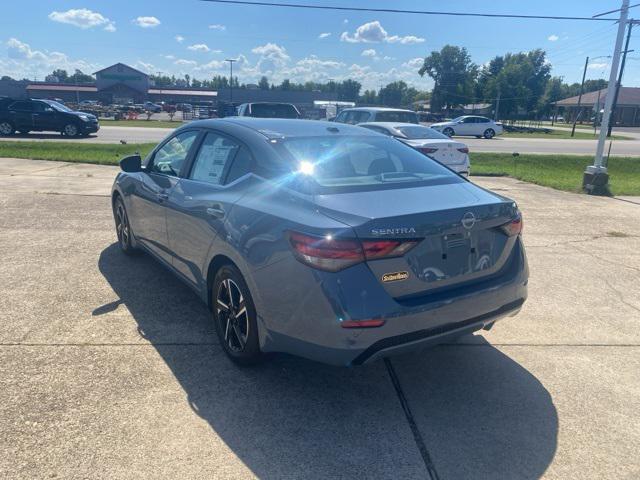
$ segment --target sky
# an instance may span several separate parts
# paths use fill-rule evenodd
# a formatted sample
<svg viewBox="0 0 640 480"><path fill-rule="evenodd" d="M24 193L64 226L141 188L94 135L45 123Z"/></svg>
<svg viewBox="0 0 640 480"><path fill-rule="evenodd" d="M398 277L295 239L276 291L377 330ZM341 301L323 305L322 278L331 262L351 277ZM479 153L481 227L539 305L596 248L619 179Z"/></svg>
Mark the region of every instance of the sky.
<svg viewBox="0 0 640 480"><path fill-rule="evenodd" d="M419 89L431 89L434 83L427 77L420 77L417 72L425 56L447 44L466 47L475 63L482 65L497 55L540 48L547 51L553 74L571 82L580 82L586 56L591 56L586 78L607 78L617 27L614 22L495 19L382 13L308 10L219 4L197 0L132 0L88 1L22 0L18 2L3 2L0 18L0 75L41 80L54 69L81 70L88 74L117 62L122 62L146 72L205 79L217 74L228 75L227 58L235 58L234 73L241 83L256 83L263 74L277 83L286 78L296 82L339 80L350 78L360 81L365 89L377 89L391 81L402 80ZM289 0L293 3L444 11L579 16L589 16L620 7L620 0L541 0L534 2L495 0L489 3L463 0L448 2L424 0ZM638 50L630 53L623 85L640 87L640 29L638 25L632 36L630 47ZM630 10L640 18L640 7Z"/></svg>

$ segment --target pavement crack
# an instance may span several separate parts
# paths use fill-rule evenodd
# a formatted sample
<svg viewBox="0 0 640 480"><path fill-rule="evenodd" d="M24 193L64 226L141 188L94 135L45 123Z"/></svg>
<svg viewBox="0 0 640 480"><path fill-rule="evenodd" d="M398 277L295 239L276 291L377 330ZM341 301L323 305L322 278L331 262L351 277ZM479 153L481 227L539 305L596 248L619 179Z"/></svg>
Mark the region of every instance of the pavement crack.
<svg viewBox="0 0 640 480"><path fill-rule="evenodd" d="M386 368L410 427L417 447L420 453L428 473L431 480L439 480L439 477L420 431L415 421L415 419L408 403L408 401L402 389L399 379L396 374L390 359L386 358L384 360Z"/></svg>
<svg viewBox="0 0 640 480"><path fill-rule="evenodd" d="M604 283L608 286L609 289L617 295L620 301L621 302L631 308L639 312L640 312L640 308L628 302L625 298L622 292L620 291L611 284L608 280L604 279L603 278Z"/></svg>

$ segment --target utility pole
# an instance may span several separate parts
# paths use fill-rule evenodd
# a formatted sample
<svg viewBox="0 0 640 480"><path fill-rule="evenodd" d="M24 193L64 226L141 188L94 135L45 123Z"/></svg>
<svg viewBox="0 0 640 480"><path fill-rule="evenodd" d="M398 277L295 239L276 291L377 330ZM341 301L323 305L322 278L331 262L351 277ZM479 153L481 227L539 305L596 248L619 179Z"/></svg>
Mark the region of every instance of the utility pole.
<svg viewBox="0 0 640 480"><path fill-rule="evenodd" d="M583 73L578 100L577 105L577 112L574 116L573 124L572 128L571 137L574 137L575 133L576 125L578 118L580 114L581 105L581 101L583 93L584 84L587 70L589 59L587 55L585 62Z"/></svg>
<svg viewBox="0 0 640 480"><path fill-rule="evenodd" d="M496 102L496 106L494 114L494 121L498 121L499 116L499 109L501 93L500 89L498 87Z"/></svg>
<svg viewBox="0 0 640 480"><path fill-rule="evenodd" d="M636 21L632 19L628 23L627 35L624 49L619 73L617 82L615 86L615 91L611 115L607 132L607 136L610 137L612 132L613 124L613 118L617 104L622 79L625 67L627 54L629 50L629 43L633 26Z"/></svg>
<svg viewBox="0 0 640 480"><path fill-rule="evenodd" d="M612 85L615 89L616 76L620 61L621 49L628 16L629 0L622 0L622 5L620 10L619 25L612 59L603 119L599 135L596 153L593 166L588 166L585 171L583 177L583 187L589 194L608 194L608 176L607 169L603 164L603 156L606 139L613 102Z"/></svg>
<svg viewBox="0 0 640 480"><path fill-rule="evenodd" d="M231 106L233 103L233 63L237 61L237 59L226 59L225 61L229 62L230 64L230 79L229 83L230 87L230 100Z"/></svg>

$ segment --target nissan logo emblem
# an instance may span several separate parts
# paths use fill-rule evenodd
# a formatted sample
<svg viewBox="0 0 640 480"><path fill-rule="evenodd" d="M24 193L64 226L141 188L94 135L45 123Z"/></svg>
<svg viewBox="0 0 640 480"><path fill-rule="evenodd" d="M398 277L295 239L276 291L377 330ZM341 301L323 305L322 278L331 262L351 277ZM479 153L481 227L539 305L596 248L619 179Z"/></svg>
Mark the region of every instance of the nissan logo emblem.
<svg viewBox="0 0 640 480"><path fill-rule="evenodd" d="M469 230L470 229L474 226L476 222L476 218L474 214L471 212L466 212L462 218L462 224L464 228Z"/></svg>

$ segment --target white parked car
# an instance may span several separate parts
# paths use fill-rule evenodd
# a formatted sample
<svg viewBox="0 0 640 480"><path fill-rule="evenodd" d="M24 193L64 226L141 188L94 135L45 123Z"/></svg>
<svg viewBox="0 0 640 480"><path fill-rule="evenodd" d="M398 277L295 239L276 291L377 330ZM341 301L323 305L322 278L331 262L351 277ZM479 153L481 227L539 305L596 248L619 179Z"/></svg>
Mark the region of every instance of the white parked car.
<svg viewBox="0 0 640 480"><path fill-rule="evenodd" d="M503 131L502 123L494 121L486 117L476 116L460 116L450 121L434 123L430 127L450 137L455 135L466 136L475 136L479 138L483 137L487 139L491 139L496 135L500 135Z"/></svg>
<svg viewBox="0 0 640 480"><path fill-rule="evenodd" d="M378 122L358 124L360 126L387 135L392 136L397 139L445 165L461 175L468 176L470 171L470 162L468 154L468 147L463 143L456 141L428 127L409 123Z"/></svg>

